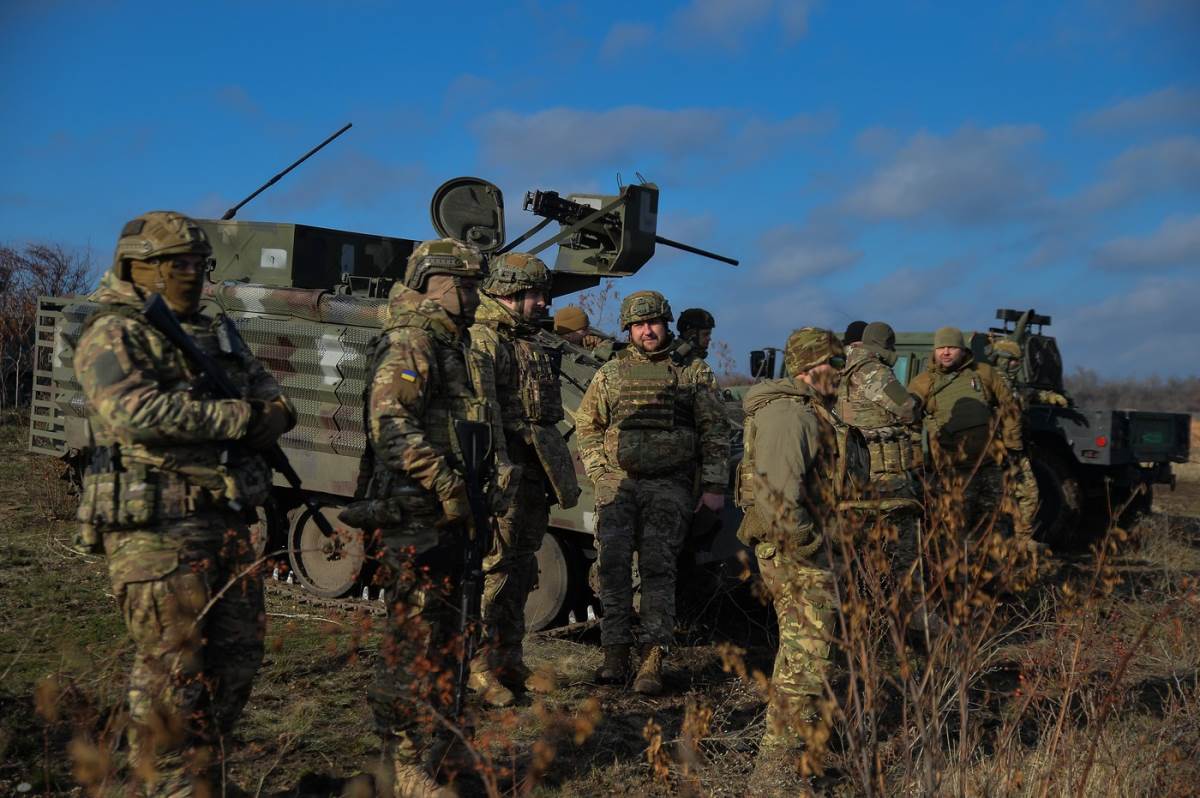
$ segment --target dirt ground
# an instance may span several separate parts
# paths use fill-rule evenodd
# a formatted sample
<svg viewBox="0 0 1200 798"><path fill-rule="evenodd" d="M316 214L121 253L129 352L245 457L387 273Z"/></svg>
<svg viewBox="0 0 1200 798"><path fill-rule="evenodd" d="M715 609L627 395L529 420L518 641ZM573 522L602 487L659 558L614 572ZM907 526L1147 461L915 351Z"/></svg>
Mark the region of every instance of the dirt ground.
<svg viewBox="0 0 1200 798"><path fill-rule="evenodd" d="M744 795L758 739L763 731L763 699L750 681L725 672L722 653L730 643L743 648L750 669L770 670L773 638L769 615L760 607L730 600L720 606L720 617L691 618L680 631L683 642L670 659L665 697L649 700L620 688L596 686L590 676L602 659L595 629L530 637L526 656L534 668L552 668L560 678L552 694L507 710L484 713L476 735L496 763L498 793L546 796L645 795ZM0 433L0 794L80 795L67 751L73 740L97 740L120 721L123 684L131 653L99 558L76 555L68 547L73 508L53 461L25 453L25 428L10 421ZM1200 784L1199 604L1193 586L1200 573L1200 462L1181 466L1178 490L1156 494L1155 512L1139 526L1135 539L1117 562L1123 586L1111 596L1111 634L1094 642L1097 649L1139 646L1148 653L1132 662L1122 682L1139 700L1124 702L1098 758L1099 780L1083 794L1186 795L1185 784ZM268 593L267 658L236 736L228 771L230 793L281 796L360 794L379 754L365 699L377 646L370 615L315 608L285 591ZM835 770L817 785L831 794L856 794ZM685 746L688 726L701 708L708 715L702 739ZM104 750L111 766L119 766L125 751L115 744ZM464 794L486 794L484 783L468 779L462 783ZM1086 567L1086 554L1058 565L1064 572ZM1037 746L1030 745L1023 767L1038 769ZM1121 764L1138 761L1136 778ZM1031 637L1020 644L1035 649L1040 641Z"/></svg>

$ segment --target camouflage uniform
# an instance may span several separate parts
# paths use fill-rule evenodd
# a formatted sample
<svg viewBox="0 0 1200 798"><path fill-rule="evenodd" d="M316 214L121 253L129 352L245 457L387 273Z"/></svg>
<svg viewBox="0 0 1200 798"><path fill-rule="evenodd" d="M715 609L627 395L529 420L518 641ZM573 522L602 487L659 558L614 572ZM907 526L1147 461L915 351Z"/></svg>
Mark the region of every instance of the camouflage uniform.
<svg viewBox="0 0 1200 798"><path fill-rule="evenodd" d="M387 613L374 684L368 695L375 721L397 774L397 793L403 794L400 782L410 778L429 794L434 784L417 771L428 768L427 756L448 734L436 716L449 717L452 706L462 561L460 520L468 514L461 463L455 453L453 422L456 418L483 421L490 418L488 361L470 350L462 330L467 321L458 320L420 290L425 284L421 263L445 261L436 272L478 278L482 259L474 247L448 239L418 245L410 259L406 282L396 284L390 292L384 331L376 343L366 398L371 474L365 497L387 505L387 513L374 519L383 546L378 583L387 592Z"/></svg>
<svg viewBox="0 0 1200 798"><path fill-rule="evenodd" d="M1034 403L1066 407L1069 403L1065 396L1055 391L1034 389L1024 386L1021 379L1022 349L1018 343L1010 339L1003 339L994 342L992 346L998 373L1004 380L1019 408L1022 437L1025 438L1025 411ZM1018 460L1015 473L1014 496L1017 508L1015 521L1017 535L1032 536L1039 500L1038 486L1027 451L1026 451Z"/></svg>
<svg viewBox="0 0 1200 798"><path fill-rule="evenodd" d="M566 509L575 506L579 492L572 456L556 426L564 415L555 356L537 343L537 329L492 296L522 296L518 293L534 286L548 295L550 275L539 259L519 253L511 253L492 263L471 335L471 346L485 353L494 361L495 388L509 459L520 472L518 488L506 512L499 517L494 550L486 557L483 615L492 650L472 663L475 674L488 669L510 678L503 680L523 685L528 675L522 656L522 643L525 632L524 606L537 577L536 555L548 528L549 506L556 501ZM547 497L547 487L554 491L552 499Z"/></svg>
<svg viewBox="0 0 1200 798"><path fill-rule="evenodd" d="M823 543L834 519L836 499L847 463L839 459L838 426L847 430L826 407L826 400L804 381L790 377L758 383L748 391L742 402L746 413L743 461L739 467L735 500L746 511L737 537L754 548L764 585L772 598L779 625L779 645L772 677L763 749L799 745L798 724L811 721L816 717L815 699L824 693L824 682L830 663L830 643L836 607L833 580ZM842 344L830 331L807 328L792 333L785 351L785 364L790 374L803 372L841 356ZM858 450L855 460L866 470L866 453Z"/></svg>
<svg viewBox="0 0 1200 798"><path fill-rule="evenodd" d="M641 580L641 642L650 647L669 647L674 632L676 559L695 503L694 485L698 470L702 492L723 493L726 481L729 440L728 420L711 386L712 371L702 360L691 358L677 364L668 345L650 354L632 345L596 372L575 415L581 462L595 485L600 596L604 611L600 633L607 652L634 643L632 627L633 602L632 565L636 549ZM636 292L625 299L623 311L645 299L646 318L670 319L670 308L657 292ZM633 324L623 312L623 326Z"/></svg>
<svg viewBox="0 0 1200 798"><path fill-rule="evenodd" d="M865 328L862 341L846 347L847 359L838 390L837 413L842 420L860 430L866 441L870 458L870 487L874 497L911 500L911 506L899 506L889 513L889 521L897 527L897 538L892 554L893 567L899 572L907 570L915 561L917 548L916 527L918 516L910 470L916 466L913 443L914 427L918 412L917 401L896 378L890 365L895 362L895 334L888 325L876 321Z"/></svg>
<svg viewBox="0 0 1200 798"><path fill-rule="evenodd" d="M964 348L961 332L954 328L944 328L936 334L941 336L948 330L957 335L955 345L964 350L964 358L951 370L944 369L931 357L929 368L910 381L909 390L922 402L939 490L952 494L961 490L963 499L962 529L965 534L980 530L990 513L1012 515L1001 505L1004 499L1003 471L1000 464L1007 452L1011 457L1023 452L1018 410L1006 383L989 364L975 362L970 351Z"/></svg>
<svg viewBox="0 0 1200 798"><path fill-rule="evenodd" d="M151 794L181 796L216 789L221 743L241 714L263 656L265 621L262 579L243 512L266 501L272 472L244 441L260 418L262 402L277 402L294 422L294 412L282 397L278 383L249 352L232 326L195 311L179 320L201 349L221 363L247 399L216 399L195 388L199 378L190 363L139 313L146 296L129 278L129 262L150 241L186 230L194 237L193 253L209 251L201 230L179 214L153 212L126 225L113 267L89 299L101 306L86 323L75 350L74 369L87 401L94 456L85 476L79 515L85 542L101 535L112 587L136 650L127 694L132 724L129 734L132 759ZM244 509L234 513L231 502Z"/></svg>

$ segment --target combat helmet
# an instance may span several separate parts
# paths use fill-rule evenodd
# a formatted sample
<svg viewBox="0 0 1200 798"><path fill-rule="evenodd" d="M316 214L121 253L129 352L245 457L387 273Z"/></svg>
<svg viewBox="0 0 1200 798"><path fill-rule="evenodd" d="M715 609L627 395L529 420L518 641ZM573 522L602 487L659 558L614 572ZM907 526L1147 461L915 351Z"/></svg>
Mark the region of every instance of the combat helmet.
<svg viewBox="0 0 1200 798"><path fill-rule="evenodd" d="M665 297L660 292L649 290L634 291L624 298L621 305L619 317L619 323L622 330L628 329L634 323L661 319L665 322L673 321L674 317L669 304Z"/></svg>
<svg viewBox="0 0 1200 798"><path fill-rule="evenodd" d="M829 330L812 327L806 327L794 331L787 340L784 351L784 362L788 375L793 376L799 373L809 371L826 362L838 370L844 366L844 347L840 339Z"/></svg>
<svg viewBox="0 0 1200 798"><path fill-rule="evenodd" d="M417 245L408 259L404 280L406 286L419 291L423 290L429 276L439 274L467 277L478 279L483 277L482 264L482 255L479 249L471 244L451 238L444 238L425 241Z"/></svg>
<svg viewBox="0 0 1200 798"><path fill-rule="evenodd" d="M210 258L212 254L212 247L204 230L190 217L174 211L152 211L143 214L126 223L121 231L114 254L112 270L117 277L123 280L131 279L128 262L132 260L149 261L174 255L190 254Z"/></svg>
<svg viewBox="0 0 1200 798"><path fill-rule="evenodd" d="M551 273L542 260L535 256L527 253L510 252L490 262L487 276L480 287L484 292L492 296L503 297L511 296L525 290L540 290L548 294L551 282Z"/></svg>
<svg viewBox="0 0 1200 798"><path fill-rule="evenodd" d="M711 313L702 308L690 308L681 312L677 324L677 329L681 336L691 330L712 330L716 327L715 319Z"/></svg>

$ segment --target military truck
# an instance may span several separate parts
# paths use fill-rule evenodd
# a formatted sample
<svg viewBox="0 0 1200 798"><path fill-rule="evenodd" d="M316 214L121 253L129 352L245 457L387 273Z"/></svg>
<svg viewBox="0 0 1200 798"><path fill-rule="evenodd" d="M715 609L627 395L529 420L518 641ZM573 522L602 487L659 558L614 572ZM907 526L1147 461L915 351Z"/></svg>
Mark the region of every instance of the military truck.
<svg viewBox="0 0 1200 798"><path fill-rule="evenodd" d="M1087 541L1086 532L1102 529L1116 513L1128 518L1150 509L1152 485L1175 485L1172 463L1188 462L1191 418L1188 414L1102 408L1062 407L1040 401L1039 392L1054 392L1070 398L1063 381L1063 361L1055 339L1044 332L1053 320L1032 310L997 309L999 325L979 332L963 332L977 362L993 362L992 343L1002 337L1018 342L1023 354L1017 386L1028 398L1025 410L1025 427L1030 456L1040 493L1036 537L1049 545L1060 547ZM897 360L893 368L900 382L907 384L927 367L932 353L933 332L897 332L896 339ZM751 353L751 374L762 376L774 373L777 350L765 349Z"/></svg>
<svg viewBox="0 0 1200 798"><path fill-rule="evenodd" d="M270 504L261 510L256 532L262 549L285 551L296 579L308 590L324 598L357 594L371 579L372 560L360 534L337 521L339 510L353 497L366 440L363 423L363 391L367 377L367 348L383 324L388 291L401 276L416 240L283 223L223 220L200 220L214 248L214 263L202 294L204 311L230 316L254 354L274 373L299 413L298 424L279 441L303 481L303 490L319 499L320 512L339 532L332 541L325 538L300 495L278 479ZM486 253L500 253L520 245L553 222L558 231L531 251L539 252L557 244L552 295L561 296L637 272L662 244L714 256L656 235L659 188L650 183L622 186L618 195L560 195L555 192L529 191L523 208L541 218L534 228L505 246L503 195L494 184L467 176L445 182L432 197L431 214L436 234L472 242ZM83 298L42 297L39 303L35 384L29 449L78 464L88 439L85 402L72 368L75 341L94 306ZM551 531L537 555L540 578L526 610L529 628L537 630L565 621L573 611L582 618L589 606L588 569L595 556L593 494L575 455L583 493L575 509L551 508ZM564 406L573 413L599 363L587 352L546 331L542 340L560 353ZM731 556L740 547L730 534L694 556L705 562ZM575 450L571 412L558 428Z"/></svg>

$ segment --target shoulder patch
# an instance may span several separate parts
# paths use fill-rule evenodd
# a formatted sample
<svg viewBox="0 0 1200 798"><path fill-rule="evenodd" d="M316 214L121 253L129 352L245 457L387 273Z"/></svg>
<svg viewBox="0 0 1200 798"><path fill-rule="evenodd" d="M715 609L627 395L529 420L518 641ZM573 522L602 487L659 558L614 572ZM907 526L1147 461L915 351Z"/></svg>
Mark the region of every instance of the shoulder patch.
<svg viewBox="0 0 1200 798"><path fill-rule="evenodd" d="M399 376L401 379L411 383L416 383L419 379L419 375L415 371L408 369L400 371Z"/></svg>

